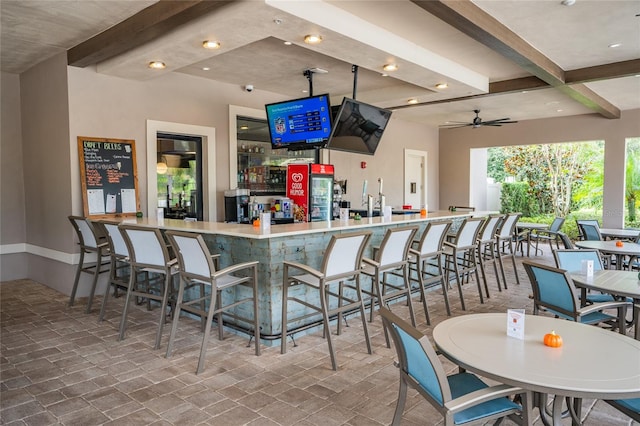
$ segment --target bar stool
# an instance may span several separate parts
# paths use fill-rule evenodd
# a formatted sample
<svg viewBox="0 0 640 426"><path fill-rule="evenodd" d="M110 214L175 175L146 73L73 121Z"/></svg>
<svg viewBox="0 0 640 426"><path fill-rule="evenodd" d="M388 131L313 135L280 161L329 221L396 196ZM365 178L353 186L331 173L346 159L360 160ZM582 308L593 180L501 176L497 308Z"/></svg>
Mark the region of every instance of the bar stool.
<svg viewBox="0 0 640 426"><path fill-rule="evenodd" d="M371 232L358 232L333 235L324 254L321 265L320 270L311 267L297 262L285 261L283 265L282 312L282 326L281 353L285 355L288 320L288 302L294 302L313 311L309 313L303 313L290 321L300 321L320 314L322 318L324 336L327 340L333 370L337 370L337 364L329 324L333 316L337 316L337 334L341 335L343 314L347 312L359 311L361 317L368 354L372 353L371 345L365 315L365 310L360 285L361 265L364 249L371 236ZM355 284L355 292L344 293L346 280L353 280ZM289 295L289 291L295 285L297 297ZM296 271L299 275L291 274ZM317 298L313 298L316 291ZM338 285L337 291L334 284Z"/></svg>
<svg viewBox="0 0 640 426"><path fill-rule="evenodd" d="M488 264L492 264L494 269L498 290L502 291L498 272L497 261L496 236L499 225L503 218L503 215L490 215L479 234L477 242L478 257L482 279L485 287L486 297L490 297L485 268Z"/></svg>
<svg viewBox="0 0 640 426"><path fill-rule="evenodd" d="M220 270L216 267L215 256L212 256L202 236L194 233L167 231L166 235L177 254L181 278L166 355L170 358L177 331L180 313L184 311L200 316L205 322L204 332L196 374L202 373L204 367L207 347L213 316L217 318L219 340L223 340L223 314L239 322L253 326L253 337L255 341L255 355L260 356L260 326L258 302L258 286L257 261L246 262L229 266ZM240 314L241 310L235 308L244 304L252 304L252 319ZM199 295L189 300L185 300L185 292L192 288L199 288ZM245 287L249 290L243 293L241 287ZM228 303L224 303L224 299L229 299Z"/></svg>
<svg viewBox="0 0 640 426"><path fill-rule="evenodd" d="M110 256L108 243L106 238L97 230L92 221L85 217L69 215L68 218L76 232L80 248L80 256L72 290L70 297L69 306L73 306L80 279L81 273L87 273L92 275L92 281L86 309L86 313L90 312L97 284L98 278L100 274L109 270L106 266L110 265ZM85 263L85 255L95 253L97 261Z"/></svg>
<svg viewBox="0 0 640 426"><path fill-rule="evenodd" d="M478 267L476 255L477 249L477 236L485 218L469 218L463 220L457 233L452 242L446 241L444 243L445 266L446 282L450 282L450 273L454 273L459 293L462 309L466 310L462 288L462 277L466 275L475 274L481 303L484 303L481 286L477 269Z"/></svg>
<svg viewBox="0 0 640 426"><path fill-rule="evenodd" d="M427 324L430 325L430 317L427 305L426 294L426 288L439 282L442 288L447 314L451 316L450 306L448 296L448 286L444 278L444 274L442 262L442 258L444 251L443 244L452 223L451 221L443 221L441 222L428 222L424 230L420 239L414 247L410 248L408 260L410 273L409 276L411 281L411 272L415 271L417 280L420 287L420 296L426 316Z"/></svg>
<svg viewBox="0 0 640 426"><path fill-rule="evenodd" d="M401 297L406 297L412 324L416 326L415 315L411 301L411 287L409 279L408 255L414 236L418 230L418 226L404 226L406 227L388 228L378 249L374 249L374 259L363 257L362 261L362 273L372 278L370 290L361 290L370 297L370 323L373 319L376 302L379 307L385 306L390 309L387 301ZM390 342L385 328L386 347L390 347ZM401 278L392 283L389 279L389 275Z"/></svg>
<svg viewBox="0 0 640 426"><path fill-rule="evenodd" d="M515 253L518 236L516 234L516 225L521 213L509 213L503 219L496 236L496 246L499 265L505 290L508 288L504 266L503 259L510 258L512 262L517 285L520 284L515 258Z"/></svg>
<svg viewBox="0 0 640 426"><path fill-rule="evenodd" d="M170 257L168 248L159 229L146 227L130 224L121 224L119 227L128 249L130 265L129 283L121 319L118 340L121 341L124 337L126 329L129 307L132 297L140 297L160 302L160 311L154 349L158 349L160 345L169 297L173 292L173 278L179 271L176 259ZM135 279L139 273L148 273L148 279L143 281Z"/></svg>
<svg viewBox="0 0 640 426"><path fill-rule="evenodd" d="M103 230L104 235L106 235L109 246L110 260L110 272L109 281L106 287L98 320L99 322L103 321L110 294L111 287L115 297L120 289L127 291L129 286L129 275L131 268L129 257L129 253L124 239L118 227L120 223L119 221L102 220L94 223Z"/></svg>

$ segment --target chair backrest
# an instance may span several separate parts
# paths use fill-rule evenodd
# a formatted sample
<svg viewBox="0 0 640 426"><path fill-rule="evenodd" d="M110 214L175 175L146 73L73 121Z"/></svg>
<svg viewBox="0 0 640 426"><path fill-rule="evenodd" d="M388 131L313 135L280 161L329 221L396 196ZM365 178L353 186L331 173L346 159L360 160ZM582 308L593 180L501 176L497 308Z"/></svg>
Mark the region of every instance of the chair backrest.
<svg viewBox="0 0 640 426"><path fill-rule="evenodd" d="M501 239L510 239L514 235L516 224L518 220L522 213L508 213L504 218L498 232L498 237Z"/></svg>
<svg viewBox="0 0 640 426"><path fill-rule="evenodd" d="M435 255L441 252L442 250L443 243L450 228L452 223L451 221L443 221L441 222L428 222L419 241L417 250L418 250L421 256L431 255L431 254Z"/></svg>
<svg viewBox="0 0 640 426"><path fill-rule="evenodd" d="M580 305L576 295L577 291L567 271L550 266L527 261L523 261L523 265L529 277L532 286L534 297L534 302L537 307L543 307L562 317L575 320L577 319L577 309Z"/></svg>
<svg viewBox="0 0 640 426"><path fill-rule="evenodd" d="M548 230L555 233L559 232L563 225L565 221L565 218L560 217L556 217L553 221Z"/></svg>
<svg viewBox="0 0 640 426"><path fill-rule="evenodd" d="M477 237L481 227L485 220L484 218L469 218L464 220L459 229L456 238L455 245L459 247L464 247L475 246Z"/></svg>
<svg viewBox="0 0 640 426"><path fill-rule="evenodd" d="M574 246L571 240L568 235L562 232L558 232L558 234L563 244L565 249L572 249L575 247Z"/></svg>
<svg viewBox="0 0 640 426"><path fill-rule="evenodd" d="M125 258L129 256L128 248L125 241L119 228L119 222L103 220L99 222L103 229L108 240L110 248L112 254L118 258Z"/></svg>
<svg viewBox="0 0 640 426"><path fill-rule="evenodd" d="M211 254L203 238L200 234L186 232L170 231L165 232L176 254L180 268L180 275L187 280L199 280L207 283L211 283L211 278L215 271L215 265L212 259Z"/></svg>
<svg viewBox="0 0 640 426"><path fill-rule="evenodd" d="M582 269L582 260L590 260L594 261L594 270L603 270L602 260L597 250L577 249L561 249L559 250L554 250L553 252L557 267L571 272L580 272Z"/></svg>
<svg viewBox="0 0 640 426"><path fill-rule="evenodd" d="M352 233L333 235L328 245L323 258L321 269L325 276L326 281L352 277L359 274L363 255L365 247L371 236L371 232L357 232Z"/></svg>
<svg viewBox="0 0 640 426"><path fill-rule="evenodd" d="M84 249L92 250L96 250L98 245L98 237L94 226L92 222L87 218L80 216L73 216L67 216L76 232L79 242L80 246Z"/></svg>
<svg viewBox="0 0 640 426"><path fill-rule="evenodd" d="M585 223L581 223L578 227L582 230L582 234L585 240L591 240L598 241L603 240L599 229L599 225L595 224Z"/></svg>
<svg viewBox="0 0 640 426"><path fill-rule="evenodd" d="M597 220L585 219L576 219L576 224L578 229L578 233L579 233L578 237L580 240L584 240L585 238L581 224L588 224L599 227L599 224Z"/></svg>
<svg viewBox="0 0 640 426"><path fill-rule="evenodd" d="M499 227L503 217L502 215L490 215L488 219L484 222L484 226L480 232L478 239L480 243L488 243L493 241L497 232L498 227Z"/></svg>
<svg viewBox="0 0 640 426"><path fill-rule="evenodd" d="M441 407L452 398L446 374L439 359L427 337L416 329L386 308L381 307L379 311L386 329L390 331L396 350L400 369L406 374L426 393L431 403Z"/></svg>
<svg viewBox="0 0 640 426"><path fill-rule="evenodd" d="M390 228L386 231L377 253L377 260L381 266L399 265L407 261L408 252L415 234L418 230L418 226L409 226L407 227Z"/></svg>
<svg viewBox="0 0 640 426"><path fill-rule="evenodd" d="M148 267L164 269L170 260L169 252L159 229L146 227L130 224L121 224L119 226L128 249L131 265L139 267Z"/></svg>

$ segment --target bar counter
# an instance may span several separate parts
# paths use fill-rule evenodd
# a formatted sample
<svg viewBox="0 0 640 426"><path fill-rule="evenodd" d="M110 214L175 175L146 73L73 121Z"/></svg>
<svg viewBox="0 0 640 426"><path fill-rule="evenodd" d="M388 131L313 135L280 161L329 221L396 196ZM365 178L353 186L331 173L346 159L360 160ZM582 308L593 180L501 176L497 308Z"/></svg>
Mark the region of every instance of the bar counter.
<svg viewBox="0 0 640 426"><path fill-rule="evenodd" d="M461 212L437 211L429 213L427 217L422 217L418 214L402 215L393 215L387 221L382 217L364 218L357 220L351 219L347 222L333 221L271 225L269 229L262 229L251 225L215 222L186 222L182 220L145 218L129 219L125 222L167 230L194 232L202 234L211 252L220 254L221 268L236 263L256 260L260 262L258 269L260 299L259 304L260 310L261 334L266 345L277 345L281 336L282 272L282 265L285 260L299 262L319 270L325 249L332 235L366 230L373 233L365 253L366 258L372 256L373 247L379 245L387 229L391 227L419 225L419 236L429 221L453 220L452 229L457 229L460 223L465 217L486 215L488 212ZM305 323L289 323L288 329L295 333L308 332L317 325L312 317ZM303 296L309 300L318 300L318 294L309 292ZM232 330L241 331L247 328L241 324L230 324ZM236 299L236 293L229 293L222 296ZM361 281L368 286L367 277ZM294 310L293 315L297 317L300 312ZM252 316L251 312L241 312L245 315ZM294 305L291 309L305 309ZM299 289L294 288L290 291L294 292ZM300 286L300 291L306 290Z"/></svg>

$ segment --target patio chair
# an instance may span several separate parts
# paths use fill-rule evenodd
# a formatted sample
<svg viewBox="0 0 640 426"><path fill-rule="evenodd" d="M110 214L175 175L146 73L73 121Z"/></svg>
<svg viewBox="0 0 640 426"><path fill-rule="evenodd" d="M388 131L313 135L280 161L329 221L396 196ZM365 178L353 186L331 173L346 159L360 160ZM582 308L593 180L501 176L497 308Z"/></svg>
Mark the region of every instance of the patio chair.
<svg viewBox="0 0 640 426"><path fill-rule="evenodd" d="M515 253L519 237L516 233L516 225L521 213L508 213L503 219L496 236L496 246L499 265L505 290L508 288L505 272L503 259L510 258L512 262L516 283L520 284L515 258Z"/></svg>
<svg viewBox="0 0 640 426"><path fill-rule="evenodd" d="M392 425L400 425L407 395L408 386L413 388L442 415L446 426L464 424L469 422L482 420L483 424L495 419L501 419L508 416L523 413L526 425L530 409L530 393L520 388L502 384L489 386L474 374L463 372L447 376L441 362L427 337L416 329L384 307L380 307L380 313L384 324L391 334L396 350L400 377L398 397ZM516 403L507 398L511 395L521 395L522 405Z"/></svg>
<svg viewBox="0 0 640 426"><path fill-rule="evenodd" d="M573 249L575 248L571 240L568 235L562 232L558 232L559 237L564 247L564 249Z"/></svg>
<svg viewBox="0 0 640 426"><path fill-rule="evenodd" d="M109 245L105 236L100 233L99 229L95 227L93 222L89 219L85 217L72 215L67 217L75 230L80 248L80 256L68 305L73 307L82 272L92 275L92 281L87 302L86 313L90 313L99 275L109 271L110 260ZM97 260L86 262L86 255L91 255L95 254Z"/></svg>
<svg viewBox="0 0 640 426"><path fill-rule="evenodd" d="M599 224L597 220L576 220L577 228L578 226L579 238L581 240L602 240L599 230ZM584 226L587 226L587 230L584 229Z"/></svg>
<svg viewBox="0 0 640 426"><path fill-rule="evenodd" d="M610 400L605 400L606 403L617 409L623 413L628 416L636 422L640 422L640 398L636 398L632 399Z"/></svg>
<svg viewBox="0 0 640 426"><path fill-rule="evenodd" d="M547 312L558 318L562 318L586 324L599 324L604 322L611 323L617 321L617 328L621 334L625 334L625 316L627 307L631 307L627 301L616 301L596 303L581 307L577 295L577 291L569 274L566 270L524 260L523 265L529 277L533 291L534 305L533 314L537 315L542 311ZM615 317L601 311L607 309L617 309L618 313Z"/></svg>
<svg viewBox="0 0 640 426"><path fill-rule="evenodd" d="M478 272L477 247L477 237L485 220L484 218L469 218L463 220L453 241L445 241L444 246L445 264L444 262L445 279L447 283L450 283L450 273L454 274L460 298L462 309L466 310L462 286L463 279L470 276L471 274L475 274L475 278L481 303L485 303Z"/></svg>
<svg viewBox="0 0 640 426"><path fill-rule="evenodd" d="M594 263L594 270L603 270L603 264L599 252L596 250L580 249L563 249L559 250L554 250L553 253L557 268L566 270L570 272L580 272L582 268L582 260L592 260ZM608 294L596 293L586 293L586 297L584 301L590 303L609 302L614 300L613 296Z"/></svg>
<svg viewBox="0 0 640 426"><path fill-rule="evenodd" d="M257 269L258 261L245 262L232 265L222 269L216 267L215 257L210 253L202 235L188 232L168 231L166 233L177 256L181 277L171 331L165 357L170 358L176 337L181 310L196 315L205 320L204 331L196 374L200 374L204 368L209 336L213 318L217 318L218 336L219 340L223 340L224 316L231 318L237 322L253 328L253 332L248 332L254 340L256 355L260 355L260 326L258 302L258 288ZM252 308L237 309L242 305L248 305Z"/></svg>
<svg viewBox="0 0 640 426"><path fill-rule="evenodd" d="M566 219L561 217L556 217L551 224L548 229L540 230L532 230L530 236L530 240L535 241L535 252L537 253L540 240L541 241L547 241L551 250L553 250L552 242L556 241L555 242L557 250L561 247L559 243L560 239L559 233Z"/></svg>
<svg viewBox="0 0 640 426"><path fill-rule="evenodd" d="M500 224L503 219L503 215L490 215L488 219L485 222L483 227L478 236L477 243L477 254L482 278L484 285L487 299L490 297L485 267L492 263L496 279L498 290L502 292L499 276L497 262L497 251L495 237Z"/></svg>
<svg viewBox="0 0 640 426"><path fill-rule="evenodd" d="M451 221L439 221L437 222L428 222L420 239L414 247L410 248L409 257L410 281L411 279L411 272L415 272L420 288L420 296L426 316L427 324L430 325L430 316L427 305L426 294L426 287L440 283L442 289L447 315L451 315L450 306L448 296L448 284L445 280L442 262L442 258L444 251L443 244L452 223Z"/></svg>
<svg viewBox="0 0 640 426"><path fill-rule="evenodd" d="M368 354L372 353L365 311L360 284L361 264L365 247L371 236L371 232L354 232L356 233L334 234L328 244L319 270L297 262L285 261L283 265L281 354L286 354L286 345L288 321L297 322L304 319L321 315L324 335L327 340L333 370L337 370L337 363L330 328L330 319L337 316L337 335L341 334L344 313L358 310L361 318ZM288 302L294 302L309 309L297 309L295 313L306 312L292 319L289 316ZM345 281L354 280L356 291L344 292ZM289 294L291 288L293 295Z"/></svg>

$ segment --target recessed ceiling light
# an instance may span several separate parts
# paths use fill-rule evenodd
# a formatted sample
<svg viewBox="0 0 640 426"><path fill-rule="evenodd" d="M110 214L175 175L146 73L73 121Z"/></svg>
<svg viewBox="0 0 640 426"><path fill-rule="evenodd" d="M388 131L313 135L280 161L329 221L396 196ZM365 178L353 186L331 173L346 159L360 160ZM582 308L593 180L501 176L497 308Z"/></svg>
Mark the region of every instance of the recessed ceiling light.
<svg viewBox="0 0 640 426"><path fill-rule="evenodd" d="M308 44L317 44L321 42L322 42L322 36L315 34L309 34L304 37L304 42Z"/></svg>
<svg viewBox="0 0 640 426"><path fill-rule="evenodd" d="M211 69L208 67L203 67L202 70L204 71L208 71Z"/></svg>
<svg viewBox="0 0 640 426"><path fill-rule="evenodd" d="M219 49L221 46L220 42L212 40L206 40L202 42L202 46L207 49Z"/></svg>
<svg viewBox="0 0 640 426"><path fill-rule="evenodd" d="M304 89L300 92L304 93L308 93L308 90Z"/></svg>
<svg viewBox="0 0 640 426"><path fill-rule="evenodd" d="M166 64L164 62L160 61L153 61L148 64L149 69L150 68L155 69L162 69L166 68Z"/></svg>
<svg viewBox="0 0 640 426"><path fill-rule="evenodd" d="M249 126L245 125L243 125L238 129L243 130L248 130L249 128Z"/></svg>
<svg viewBox="0 0 640 426"><path fill-rule="evenodd" d="M418 99L416 98L412 98L408 99L407 103L410 104L416 104L418 103Z"/></svg>
<svg viewBox="0 0 640 426"><path fill-rule="evenodd" d="M448 88L448 84L446 83L439 83L434 86L438 89L444 89Z"/></svg>
<svg viewBox="0 0 640 426"><path fill-rule="evenodd" d="M618 43L620 42L616 43L613 43L608 45L609 48L616 48L622 46L622 43Z"/></svg>
<svg viewBox="0 0 640 426"><path fill-rule="evenodd" d="M560 109L555 110L558 112L562 112L564 110Z"/></svg>
<svg viewBox="0 0 640 426"><path fill-rule="evenodd" d="M279 18L276 18L272 21L277 25L278 25L282 24L283 20Z"/></svg>
<svg viewBox="0 0 640 426"><path fill-rule="evenodd" d="M388 77L388 74L384 73L383 74L382 72L381 77Z"/></svg>
<svg viewBox="0 0 640 426"><path fill-rule="evenodd" d="M384 64L383 69L385 71L390 72L398 70L398 68L397 64L394 63Z"/></svg>
<svg viewBox="0 0 640 426"><path fill-rule="evenodd" d="M284 41L283 44L289 46L291 46L293 43L290 41Z"/></svg>
<svg viewBox="0 0 640 426"><path fill-rule="evenodd" d="M524 90L520 92L523 94L530 93L526 90Z"/></svg>
<svg viewBox="0 0 640 426"><path fill-rule="evenodd" d="M561 3L562 5L567 6L571 6L575 4L576 0L562 0Z"/></svg>

